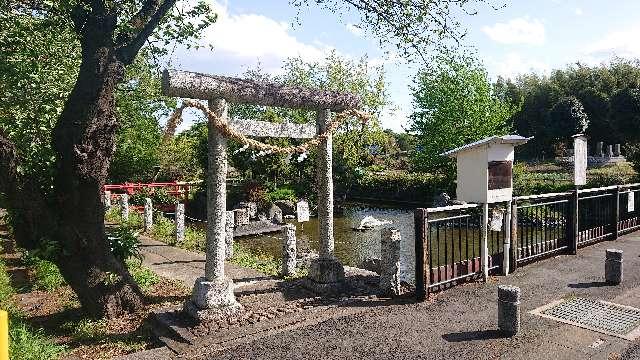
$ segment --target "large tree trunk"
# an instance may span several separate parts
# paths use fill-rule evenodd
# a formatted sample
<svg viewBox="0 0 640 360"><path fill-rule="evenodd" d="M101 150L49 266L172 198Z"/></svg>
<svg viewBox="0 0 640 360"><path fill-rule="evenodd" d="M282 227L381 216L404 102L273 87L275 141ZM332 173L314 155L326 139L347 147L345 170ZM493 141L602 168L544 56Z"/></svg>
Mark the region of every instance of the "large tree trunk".
<svg viewBox="0 0 640 360"><path fill-rule="evenodd" d="M143 304L141 292L125 268L111 253L105 234L102 189L107 177L110 161L114 152L116 127L114 90L117 84L123 80L125 65L117 59L114 47L104 46L96 40L97 46L83 43L83 57L77 81L68 99L54 131L54 148L57 154L57 171L55 180L54 199L58 223L56 238L62 245L63 251L58 262L64 277L77 294L84 309L92 315L113 317L140 309Z"/></svg>

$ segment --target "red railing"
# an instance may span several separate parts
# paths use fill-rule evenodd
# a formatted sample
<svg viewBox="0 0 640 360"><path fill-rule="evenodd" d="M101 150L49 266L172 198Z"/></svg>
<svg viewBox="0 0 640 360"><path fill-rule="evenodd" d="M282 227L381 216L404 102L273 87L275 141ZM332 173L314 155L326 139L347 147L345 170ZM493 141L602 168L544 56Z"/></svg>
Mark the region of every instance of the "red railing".
<svg viewBox="0 0 640 360"><path fill-rule="evenodd" d="M187 201L192 188L201 186L201 180L196 182L175 182L153 183L135 183L113 184L108 184L104 185L104 191L109 191L113 194L125 193L132 195L143 189L151 188L149 189L165 189L168 194L173 196L182 201Z"/></svg>

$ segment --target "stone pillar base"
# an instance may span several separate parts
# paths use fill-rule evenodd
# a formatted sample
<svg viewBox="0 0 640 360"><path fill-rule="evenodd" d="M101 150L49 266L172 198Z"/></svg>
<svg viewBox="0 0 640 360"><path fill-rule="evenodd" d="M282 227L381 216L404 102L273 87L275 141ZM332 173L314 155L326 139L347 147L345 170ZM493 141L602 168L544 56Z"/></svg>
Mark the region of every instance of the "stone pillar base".
<svg viewBox="0 0 640 360"><path fill-rule="evenodd" d="M242 309L242 305L235 300L233 280L227 278L215 281L208 281L206 278L202 277L196 280L191 298L184 306L184 311L198 321L217 321L228 317L236 313Z"/></svg>
<svg viewBox="0 0 640 360"><path fill-rule="evenodd" d="M304 282L304 286L317 293L324 294L336 293L342 291L344 284L344 278L345 278L343 265L336 258L317 258L312 261L310 266L308 279Z"/></svg>

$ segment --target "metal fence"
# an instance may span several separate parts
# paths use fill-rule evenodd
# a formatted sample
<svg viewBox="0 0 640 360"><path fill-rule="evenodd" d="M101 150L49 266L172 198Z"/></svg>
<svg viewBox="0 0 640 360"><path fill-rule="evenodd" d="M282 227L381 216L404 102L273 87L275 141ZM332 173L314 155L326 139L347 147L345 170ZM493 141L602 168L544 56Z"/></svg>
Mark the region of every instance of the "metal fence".
<svg viewBox="0 0 640 360"><path fill-rule="evenodd" d="M424 299L429 292L449 287L469 279L487 276L490 271L507 273L535 261L562 253L576 254L579 248L606 240L615 240L620 235L640 229L640 184L629 184L559 193L514 197L512 202L490 205L506 213L500 231L492 231L487 227L490 209L488 205L472 204L415 210L416 294L419 299Z"/></svg>
<svg viewBox="0 0 640 360"><path fill-rule="evenodd" d="M484 209L476 204L426 209L418 209L415 214L416 234L416 255L418 259L416 269L416 281L418 292L422 292L424 297L429 292L446 288L472 278L481 277L484 273L499 270L503 259L503 251L504 231L482 231L483 227L487 220L483 220ZM487 252L487 260L486 264L482 262L482 252Z"/></svg>
<svg viewBox="0 0 640 360"><path fill-rule="evenodd" d="M569 246L569 240L568 232L571 218L570 213L571 209L570 202L571 193L560 193L558 194L547 194L515 198L512 207L512 214L515 214L513 223L517 230L512 232L514 241L513 252L517 264L524 264L545 256L567 250Z"/></svg>

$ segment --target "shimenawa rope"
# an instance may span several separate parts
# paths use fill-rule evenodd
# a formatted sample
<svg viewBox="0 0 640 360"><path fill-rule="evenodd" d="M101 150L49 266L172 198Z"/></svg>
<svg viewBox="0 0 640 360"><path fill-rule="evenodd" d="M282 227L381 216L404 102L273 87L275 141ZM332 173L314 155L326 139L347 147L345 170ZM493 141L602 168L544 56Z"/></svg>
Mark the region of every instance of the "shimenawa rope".
<svg viewBox="0 0 640 360"><path fill-rule="evenodd" d="M306 152L311 147L315 147L335 131L347 117L353 116L367 122L371 117L371 115L358 110L352 109L346 110L337 114L335 120L331 122L326 131L318 135L306 142L300 145L283 147L267 144L257 140L248 137L233 128L225 121L210 110L207 106L202 103L191 100L183 100L182 105L176 109L167 122L168 126L174 128L168 128L164 134L173 134L185 108L195 108L203 112L220 132L226 137L237 141L249 146L250 148L271 153L283 154L302 153Z"/></svg>

